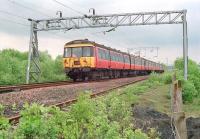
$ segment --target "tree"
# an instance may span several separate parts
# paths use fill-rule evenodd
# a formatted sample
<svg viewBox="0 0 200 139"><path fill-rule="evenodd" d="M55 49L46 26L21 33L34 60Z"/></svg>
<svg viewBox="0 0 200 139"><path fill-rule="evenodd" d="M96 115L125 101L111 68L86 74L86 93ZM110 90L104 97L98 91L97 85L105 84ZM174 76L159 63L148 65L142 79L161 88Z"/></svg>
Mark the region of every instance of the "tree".
<svg viewBox="0 0 200 139"><path fill-rule="evenodd" d="M0 51L0 85L18 84L22 84L25 83L26 68L27 64L27 59L28 53L26 52L20 52L16 50L12 49L7 49ZM48 53L47 51L43 52L40 52L40 57L41 75L40 82L48 81L52 81L65 80L66 78L63 68L62 63L62 57L60 56L58 56L54 61Z"/></svg>

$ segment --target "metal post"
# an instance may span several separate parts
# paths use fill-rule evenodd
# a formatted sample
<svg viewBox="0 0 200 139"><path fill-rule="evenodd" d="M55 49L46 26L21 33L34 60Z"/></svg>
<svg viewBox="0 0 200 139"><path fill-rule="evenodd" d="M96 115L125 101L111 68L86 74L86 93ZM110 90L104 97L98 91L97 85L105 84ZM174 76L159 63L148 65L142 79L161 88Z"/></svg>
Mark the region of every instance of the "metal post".
<svg viewBox="0 0 200 139"><path fill-rule="evenodd" d="M184 10L183 17L183 52L184 66L184 79L187 80L188 76L188 42L187 29L187 25L186 14L187 10Z"/></svg>
<svg viewBox="0 0 200 139"><path fill-rule="evenodd" d="M182 96L182 91L181 82L180 80L176 80L176 75L174 75L173 78L173 90L171 95L172 97L171 96L172 104L172 111L173 121L176 133L175 138L176 139L187 139L187 130L186 125L185 114L182 108L183 107Z"/></svg>
<svg viewBox="0 0 200 139"><path fill-rule="evenodd" d="M28 62L26 76L26 84L29 84L30 74L30 66L31 60L32 50L32 46L33 32L33 21L31 21L30 35L29 48L28 58Z"/></svg>
<svg viewBox="0 0 200 139"><path fill-rule="evenodd" d="M27 67L26 80L27 85L28 83L29 85L30 81L34 81L38 82L39 80L40 74L39 57L38 44L37 35L37 31L34 31L34 28L37 28L37 23L34 21L30 19L29 19L31 22L30 38L29 47L28 62Z"/></svg>

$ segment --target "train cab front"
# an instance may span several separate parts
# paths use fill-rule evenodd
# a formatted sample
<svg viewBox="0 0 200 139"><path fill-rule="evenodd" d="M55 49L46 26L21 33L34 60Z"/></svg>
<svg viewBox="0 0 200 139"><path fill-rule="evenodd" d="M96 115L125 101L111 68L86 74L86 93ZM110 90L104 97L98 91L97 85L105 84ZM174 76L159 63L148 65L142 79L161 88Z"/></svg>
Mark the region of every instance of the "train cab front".
<svg viewBox="0 0 200 139"><path fill-rule="evenodd" d="M75 81L78 79L80 79L85 78L86 74L93 68L95 67L94 47L94 46L90 44L66 44L64 48L64 52L63 61L64 66L66 75L68 76Z"/></svg>

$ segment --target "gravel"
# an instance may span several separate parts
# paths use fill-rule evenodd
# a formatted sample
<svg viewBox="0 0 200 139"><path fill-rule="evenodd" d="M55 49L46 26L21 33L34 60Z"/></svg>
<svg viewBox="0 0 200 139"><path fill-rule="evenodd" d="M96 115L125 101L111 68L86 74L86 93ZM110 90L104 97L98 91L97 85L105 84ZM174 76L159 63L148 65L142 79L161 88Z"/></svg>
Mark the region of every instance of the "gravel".
<svg viewBox="0 0 200 139"><path fill-rule="evenodd" d="M28 104L35 103L49 105L55 104L61 102L71 99L76 98L80 92L87 92L89 91L93 93L97 93L103 91L105 91L111 88L121 85L129 83L139 78L140 77L132 77L130 78L123 78L110 80L97 82L82 83L66 85L61 86L51 87L33 89L7 93L3 94L0 94L0 104L4 105L5 106L5 110L4 112L5 116L10 116L14 115L18 112L23 108L23 104L27 102ZM15 106L13 110L13 108L14 104Z"/></svg>

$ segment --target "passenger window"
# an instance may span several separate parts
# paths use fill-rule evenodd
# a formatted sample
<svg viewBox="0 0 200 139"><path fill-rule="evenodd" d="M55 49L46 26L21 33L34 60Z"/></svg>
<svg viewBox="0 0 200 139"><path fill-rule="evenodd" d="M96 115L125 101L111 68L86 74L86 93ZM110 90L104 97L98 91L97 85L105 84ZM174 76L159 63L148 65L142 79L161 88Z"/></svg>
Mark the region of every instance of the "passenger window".
<svg viewBox="0 0 200 139"><path fill-rule="evenodd" d="M136 60L137 65L140 65L140 58L138 56Z"/></svg>
<svg viewBox="0 0 200 139"><path fill-rule="evenodd" d="M104 57L104 52L101 48L101 58L104 59L105 55Z"/></svg>
<svg viewBox="0 0 200 139"><path fill-rule="evenodd" d="M118 54L116 52L115 57L115 61L118 62Z"/></svg>
<svg viewBox="0 0 200 139"><path fill-rule="evenodd" d="M110 53L111 60L113 61L113 55L114 54Z"/></svg>
<svg viewBox="0 0 200 139"><path fill-rule="evenodd" d="M114 61L117 61L117 58L115 53L114 56Z"/></svg>
<svg viewBox="0 0 200 139"><path fill-rule="evenodd" d="M64 51L64 57L71 57L72 49L73 48L65 48Z"/></svg>
<svg viewBox="0 0 200 139"><path fill-rule="evenodd" d="M83 57L88 57L92 56L92 47L83 47Z"/></svg>
<svg viewBox="0 0 200 139"><path fill-rule="evenodd" d="M119 57L119 61L122 62L122 55L120 53Z"/></svg>
<svg viewBox="0 0 200 139"><path fill-rule="evenodd" d="M113 55L113 61L115 61L115 53L111 54Z"/></svg>
<svg viewBox="0 0 200 139"><path fill-rule="evenodd" d="M117 62L119 62L119 54L116 54Z"/></svg>
<svg viewBox="0 0 200 139"><path fill-rule="evenodd" d="M110 60L109 51L108 50L98 49L98 58L106 60Z"/></svg>
<svg viewBox="0 0 200 139"><path fill-rule="evenodd" d="M109 53L109 51L108 50L104 51L106 52L106 60L110 60Z"/></svg>
<svg viewBox="0 0 200 139"><path fill-rule="evenodd" d="M98 49L98 58L101 59L101 52L100 51L102 50Z"/></svg>
<svg viewBox="0 0 200 139"><path fill-rule="evenodd" d="M127 56L125 56L125 63L130 64L129 57Z"/></svg>
<svg viewBox="0 0 200 139"><path fill-rule="evenodd" d="M105 50L102 50L102 59L106 59L106 54Z"/></svg>

